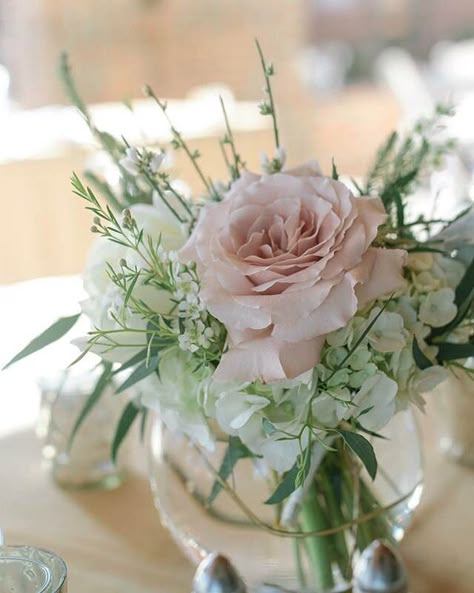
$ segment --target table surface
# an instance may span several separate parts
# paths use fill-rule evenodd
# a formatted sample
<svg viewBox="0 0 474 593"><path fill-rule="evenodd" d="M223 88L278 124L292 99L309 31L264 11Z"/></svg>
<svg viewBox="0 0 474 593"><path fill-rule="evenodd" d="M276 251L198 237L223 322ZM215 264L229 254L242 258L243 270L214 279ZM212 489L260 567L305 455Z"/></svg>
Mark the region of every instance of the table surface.
<svg viewBox="0 0 474 593"><path fill-rule="evenodd" d="M68 491L58 488L41 465L40 446L33 429L36 393L30 388L34 370L29 377L23 366L0 375L0 524L7 542L12 544L29 543L54 550L66 560L69 570L69 586L71 593L189 593L193 569L183 557L160 522L148 486L143 452L138 446L134 452L130 475L127 481L115 491ZM474 532L474 471L448 462L438 452L429 403L427 414L421 419L426 460L425 490L421 505L401 547L409 571L412 593L474 593L474 556L471 536ZM9 302L22 303L18 290L10 292L0 289L0 324L3 330L1 357L15 350L11 314L4 308ZM35 294L39 297L41 292L35 284ZM51 311L55 311L55 303L50 301ZM5 347L8 335L11 339Z"/></svg>

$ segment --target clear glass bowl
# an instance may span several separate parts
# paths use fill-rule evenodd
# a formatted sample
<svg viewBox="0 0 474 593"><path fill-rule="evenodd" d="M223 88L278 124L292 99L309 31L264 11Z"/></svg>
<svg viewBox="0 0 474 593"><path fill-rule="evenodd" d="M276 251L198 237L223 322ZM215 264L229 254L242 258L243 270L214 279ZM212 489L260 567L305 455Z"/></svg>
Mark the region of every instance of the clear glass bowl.
<svg viewBox="0 0 474 593"><path fill-rule="evenodd" d="M375 538L383 537L396 541L401 540L414 510L419 503L422 491L422 460L418 428L413 414L408 410L397 414L382 433L387 439L372 438L379 465L377 477L373 482L357 460L344 449L337 453L325 453L314 477L314 489L309 491L319 502L320 510L317 522L313 512L305 516L306 501L297 512L289 504L269 506L263 503L274 489L271 473L261 460L243 459L236 464L233 476L227 481L233 492L222 490L210 507L207 502L227 446L227 442L219 442L214 453L203 452L182 435L168 431L155 416L149 435L150 479L155 502L163 521L182 550L196 564L210 551L219 551L230 558L242 575L251 591L262 591L267 586L287 590L317 593L349 590L352 567L362 549ZM302 531L320 531L327 534L301 538ZM258 526L255 522L263 522L267 527ZM329 495L324 495L324 488L329 489Z"/></svg>
<svg viewBox="0 0 474 593"><path fill-rule="evenodd" d="M5 593L67 593L67 569L63 560L52 552L30 546L0 546L0 592Z"/></svg>
<svg viewBox="0 0 474 593"><path fill-rule="evenodd" d="M435 389L432 399L435 409L435 416L438 435L439 447L448 459L470 467L474 467L474 380L468 373L456 368L450 375L448 379Z"/></svg>

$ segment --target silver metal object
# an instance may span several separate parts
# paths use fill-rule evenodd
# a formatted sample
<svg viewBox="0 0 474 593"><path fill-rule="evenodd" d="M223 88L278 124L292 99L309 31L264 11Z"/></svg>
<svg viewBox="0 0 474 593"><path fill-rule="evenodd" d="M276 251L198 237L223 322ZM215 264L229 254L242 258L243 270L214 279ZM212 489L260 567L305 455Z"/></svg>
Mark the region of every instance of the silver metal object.
<svg viewBox="0 0 474 593"><path fill-rule="evenodd" d="M227 558L217 553L211 553L200 563L196 571L193 581L193 593L246 593L246 588L243 581L233 566Z"/></svg>
<svg viewBox="0 0 474 593"><path fill-rule="evenodd" d="M407 574L402 560L395 548L380 540L375 540L364 550L355 568L354 574L353 589L353 593L408 593Z"/></svg>

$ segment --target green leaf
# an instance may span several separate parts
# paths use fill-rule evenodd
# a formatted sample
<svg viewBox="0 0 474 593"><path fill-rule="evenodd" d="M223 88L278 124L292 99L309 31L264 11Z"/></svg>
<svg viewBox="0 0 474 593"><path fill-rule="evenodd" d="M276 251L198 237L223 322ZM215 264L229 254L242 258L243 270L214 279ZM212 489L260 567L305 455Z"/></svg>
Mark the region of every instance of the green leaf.
<svg viewBox="0 0 474 593"><path fill-rule="evenodd" d="M291 469L287 473L284 479L280 483L272 495L265 502L265 504L271 505L280 503L296 490L301 485L302 485L309 472L311 463L311 455L307 454L307 450L303 454L305 462L303 469L301 466L301 455L298 456L299 458Z"/></svg>
<svg viewBox="0 0 474 593"><path fill-rule="evenodd" d="M357 420L356 420L354 421L353 422L353 426L358 430L364 433L374 437L377 438L384 440L390 440L386 437L374 431L364 428L362 424Z"/></svg>
<svg viewBox="0 0 474 593"><path fill-rule="evenodd" d="M474 257L457 287L455 293L455 303L458 308L467 300L472 300L474 288Z"/></svg>
<svg viewBox="0 0 474 593"><path fill-rule="evenodd" d="M123 441L140 411L140 409L132 400L126 406L117 424L111 449L111 458L114 463L116 462L118 451Z"/></svg>
<svg viewBox="0 0 474 593"><path fill-rule="evenodd" d="M112 363L103 361L102 362L104 369L96 384L94 389L88 398L75 422L69 437L67 447L69 451L72 446L73 442L79 429L94 407L98 403L106 388L111 382L111 376Z"/></svg>
<svg viewBox="0 0 474 593"><path fill-rule="evenodd" d="M242 443L238 437L231 437L229 439L229 443L218 472L221 479L225 481L229 478L232 473L237 462L241 459L250 457L254 457L254 454ZM207 503L211 505L218 495L222 488L220 482L216 480L209 495Z"/></svg>
<svg viewBox="0 0 474 593"><path fill-rule="evenodd" d="M55 342L68 333L78 320L81 314L79 313L75 315L61 318L56 321L48 328L35 338L24 348L9 361L3 368L3 370L22 359L34 353Z"/></svg>
<svg viewBox="0 0 474 593"><path fill-rule="evenodd" d="M339 176L335 163L334 158L332 158L332 178L335 180L339 180Z"/></svg>
<svg viewBox="0 0 474 593"><path fill-rule="evenodd" d="M118 368L113 371L113 376L125 370L134 366L140 362L146 359L147 355L147 349L143 349L132 357Z"/></svg>
<svg viewBox="0 0 474 593"><path fill-rule="evenodd" d="M136 383L156 372L158 363L158 356L153 356L148 362L148 364L144 362L135 369L131 374L117 389L115 393L121 393Z"/></svg>
<svg viewBox="0 0 474 593"><path fill-rule="evenodd" d="M416 336L413 339L412 351L415 362L418 368L422 370L433 366L433 362L428 358L426 356L422 351L419 345Z"/></svg>
<svg viewBox="0 0 474 593"><path fill-rule="evenodd" d="M124 306L126 306L127 305L132 294L136 284L139 278L140 274L138 271L129 285L126 292L124 299Z"/></svg>
<svg viewBox="0 0 474 593"><path fill-rule="evenodd" d="M146 428L147 420L149 411L147 408L143 408L145 409L142 409L142 415L140 425L140 440L142 444L143 444L145 440Z"/></svg>
<svg viewBox="0 0 474 593"><path fill-rule="evenodd" d="M354 177L351 177L351 181L360 196L365 196L364 191Z"/></svg>
<svg viewBox="0 0 474 593"><path fill-rule="evenodd" d="M262 421L262 427L264 431L267 435L269 435L273 434L276 430L272 423L271 423L265 418L263 418Z"/></svg>
<svg viewBox="0 0 474 593"><path fill-rule="evenodd" d="M438 356L437 355L438 360L443 361L462 359L468 358L474 356L474 343L454 343L446 342L439 345Z"/></svg>
<svg viewBox="0 0 474 593"><path fill-rule="evenodd" d="M357 455L364 465L371 478L374 480L377 473L377 461L373 447L367 439L361 435L355 432L343 430L338 430L347 445Z"/></svg>

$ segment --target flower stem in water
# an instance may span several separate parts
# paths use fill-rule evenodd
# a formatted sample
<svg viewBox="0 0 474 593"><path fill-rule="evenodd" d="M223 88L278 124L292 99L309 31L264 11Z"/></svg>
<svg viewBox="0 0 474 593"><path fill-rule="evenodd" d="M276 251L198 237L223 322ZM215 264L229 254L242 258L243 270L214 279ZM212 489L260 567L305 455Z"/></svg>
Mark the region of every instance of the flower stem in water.
<svg viewBox="0 0 474 593"><path fill-rule="evenodd" d="M314 589L319 592L324 592L330 590L334 585L334 579L332 571L332 565L331 542L328 536L312 536L304 539L306 549L310 565L314 580ZM326 512L321 506L316 494L315 489L311 489L308 493L303 502L299 517L300 526L303 531L313 531L326 529L328 526Z"/></svg>

